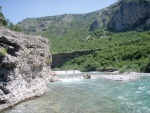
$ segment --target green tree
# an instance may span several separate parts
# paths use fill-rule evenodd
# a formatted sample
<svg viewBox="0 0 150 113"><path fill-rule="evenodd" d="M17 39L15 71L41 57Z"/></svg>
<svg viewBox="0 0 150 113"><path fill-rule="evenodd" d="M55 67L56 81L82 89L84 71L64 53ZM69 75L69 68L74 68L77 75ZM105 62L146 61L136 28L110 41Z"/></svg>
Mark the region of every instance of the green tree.
<svg viewBox="0 0 150 113"><path fill-rule="evenodd" d="M2 7L0 5L0 13L2 11Z"/></svg>
<svg viewBox="0 0 150 113"><path fill-rule="evenodd" d="M14 25L11 21L10 23L8 19L7 22L7 28L9 28L9 29L14 31L21 32L22 30L22 28L18 25Z"/></svg>

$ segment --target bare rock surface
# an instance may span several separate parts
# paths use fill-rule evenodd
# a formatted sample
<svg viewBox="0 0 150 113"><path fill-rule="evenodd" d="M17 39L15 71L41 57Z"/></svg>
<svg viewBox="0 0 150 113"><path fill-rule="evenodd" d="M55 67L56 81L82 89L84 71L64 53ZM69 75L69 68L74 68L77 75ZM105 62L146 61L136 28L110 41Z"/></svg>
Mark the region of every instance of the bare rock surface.
<svg viewBox="0 0 150 113"><path fill-rule="evenodd" d="M143 29L143 26L146 25L146 29L148 30L149 28L149 24L148 20L150 17L150 2L147 0L137 0L133 1L123 0L120 2L118 2L118 4L116 8L117 10L113 13L112 17L108 23L107 28L110 30L119 32L122 31L126 31L138 29Z"/></svg>
<svg viewBox="0 0 150 113"><path fill-rule="evenodd" d="M18 103L19 102L32 97L39 96L46 92L47 83L49 82L51 70L49 65L51 61L51 55L49 50L50 48L50 44L48 40L47 39L40 36L31 36L11 31L5 28L1 27L0 30L0 111L11 106Z"/></svg>

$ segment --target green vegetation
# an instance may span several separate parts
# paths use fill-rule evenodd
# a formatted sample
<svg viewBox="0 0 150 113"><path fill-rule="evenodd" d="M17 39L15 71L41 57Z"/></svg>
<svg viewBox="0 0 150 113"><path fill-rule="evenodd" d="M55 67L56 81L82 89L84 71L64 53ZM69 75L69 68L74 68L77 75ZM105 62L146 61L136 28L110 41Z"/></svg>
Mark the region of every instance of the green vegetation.
<svg viewBox="0 0 150 113"><path fill-rule="evenodd" d="M111 6L101 10L90 13L77 15L73 14L68 14L38 18L28 18L17 24L22 27L24 33L31 34L41 35L46 37L50 40L51 44L51 49L52 53L63 53L76 51L89 50L96 50L90 54L86 55L81 55L80 57L76 58L64 63L61 69L78 69L82 71L97 71L116 70L120 70L120 72L125 72L125 71L129 72L131 71L150 72L150 58L149 60L150 54L150 31L141 31L147 29L140 29L141 32L135 31L131 31L118 33L106 31L108 26L108 23L113 16L114 13L119 9L122 4L133 1L136 2L145 2L150 0L118 0L118 2ZM137 27L138 29L142 27L142 28L147 24L149 28L149 20L142 20L147 22ZM99 26L99 29L93 29L90 32L91 25L95 26ZM97 24L92 22L97 21L99 22ZM147 10L149 9L144 9ZM138 17L138 12L137 15Z"/></svg>
<svg viewBox="0 0 150 113"><path fill-rule="evenodd" d="M8 48L0 48L0 55L4 56L5 55L7 54Z"/></svg>
<svg viewBox="0 0 150 113"><path fill-rule="evenodd" d="M7 22L7 28L13 31L21 32L22 30L22 28L18 25L14 25L11 21L10 23L8 19Z"/></svg>
<svg viewBox="0 0 150 113"><path fill-rule="evenodd" d="M2 8L0 5L0 26L5 26L6 24L6 20L4 16L3 17Z"/></svg>
<svg viewBox="0 0 150 113"><path fill-rule="evenodd" d="M74 17L74 16L78 17L79 15L75 15L71 18L71 15L64 15L60 16L54 17L41 18L35 19L39 21L33 21L32 19L24 20L24 24L28 22L35 27L30 27L31 28L35 28L33 29L28 31L28 33L35 33L46 37L50 39L51 45L51 50L53 54L56 53L63 53L77 51L88 50L96 50L94 53L93 53L75 58L68 62L65 62L61 68L62 70L65 69L78 69L82 71L97 71L114 70L127 71L131 71L128 67L130 64L132 71L149 72L149 64L150 60L148 58L150 55L150 31L146 31L140 32L136 31L132 31L117 33L107 31L104 29L96 29L93 31L89 32L87 28L91 24L84 23L87 27L81 27L85 25L82 24L83 20L82 19L81 25L75 24L80 22L79 21L80 17L78 19ZM45 27L43 28L47 28L47 30L36 32L36 25L50 19L52 22L53 26L49 27ZM69 25L61 20L66 19L70 21ZM45 24L40 24L42 29L42 25L45 26ZM60 26L62 21L63 22L62 26ZM102 50L97 50L96 49L100 48ZM57 21L55 25L55 23L56 19ZM84 16L86 15L81 15L80 16ZM35 30L34 32L32 31Z"/></svg>
<svg viewBox="0 0 150 113"><path fill-rule="evenodd" d="M10 23L8 19L7 21L3 15L2 11L2 7L0 5L0 27L3 26L4 26L11 30L21 32L22 30L22 28L18 25L14 25L11 21Z"/></svg>
<svg viewBox="0 0 150 113"><path fill-rule="evenodd" d="M96 30L88 34L87 32L83 32L80 34L73 33L68 34L68 38L67 35L62 38L61 37L57 37L53 38L49 37L51 42L52 42L52 47L53 53L56 52L64 52L77 50L86 49L94 49L101 48L101 50L97 50L92 54L85 55L71 60L71 61L64 63L64 65L60 68L63 69L79 69L82 71L98 71L113 70L120 69L121 72L128 71L133 71L150 72L150 31L146 31L142 32L133 31L118 33L114 33L102 30L102 29ZM70 35L73 34L73 36Z"/></svg>
<svg viewBox="0 0 150 113"><path fill-rule="evenodd" d="M139 68L138 65L126 65L122 67L119 71L119 73L123 73L128 72L128 73L133 72L139 72Z"/></svg>

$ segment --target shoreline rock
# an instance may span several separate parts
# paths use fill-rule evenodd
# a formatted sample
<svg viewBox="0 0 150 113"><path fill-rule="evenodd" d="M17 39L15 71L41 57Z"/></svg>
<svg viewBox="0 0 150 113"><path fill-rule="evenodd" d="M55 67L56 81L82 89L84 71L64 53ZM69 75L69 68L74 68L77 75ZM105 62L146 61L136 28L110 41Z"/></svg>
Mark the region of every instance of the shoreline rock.
<svg viewBox="0 0 150 113"><path fill-rule="evenodd" d="M51 54L49 50L50 48L50 44L48 40L48 39L38 36L31 36L16 32L11 31L3 27L0 27L0 111L1 111L18 103L27 99L40 96L44 93L46 92L47 84L49 83L51 70L49 65L51 61Z"/></svg>
<svg viewBox="0 0 150 113"><path fill-rule="evenodd" d="M87 74L83 74L82 78L83 77L85 79L90 79L91 77L91 75Z"/></svg>

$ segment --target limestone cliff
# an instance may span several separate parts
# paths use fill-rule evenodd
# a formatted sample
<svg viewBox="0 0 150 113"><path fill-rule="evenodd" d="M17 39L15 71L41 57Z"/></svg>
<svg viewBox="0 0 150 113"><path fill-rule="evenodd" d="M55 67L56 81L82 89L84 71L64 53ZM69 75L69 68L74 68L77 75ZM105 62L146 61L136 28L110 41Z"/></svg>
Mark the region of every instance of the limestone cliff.
<svg viewBox="0 0 150 113"><path fill-rule="evenodd" d="M150 19L150 0L118 0L117 2L105 8L94 12L83 14L69 14L54 16L45 17L37 18L29 18L22 21L18 23L22 28L25 33L33 34L37 34L41 33L42 34L46 32L52 36L58 36L65 35L71 31L72 30L78 32L80 32L86 30L92 31L98 28L101 28L107 30L118 32L122 31L137 30L148 30L150 29L150 25L148 19Z"/></svg>
<svg viewBox="0 0 150 113"><path fill-rule="evenodd" d="M51 61L51 57L50 50L49 52L50 46L49 41L45 38L38 36L32 36L21 34L22 33L13 32L5 28L0 27L0 32L0 111L19 102L29 98L42 95L46 90L47 84L49 80L50 72L50 68L49 64Z"/></svg>
<svg viewBox="0 0 150 113"><path fill-rule="evenodd" d="M148 19L150 19L150 1L146 0L123 0L119 2L118 3L118 4L115 9L118 9L113 13L112 17L108 23L107 26L108 29L114 31L120 31L137 30L146 30L144 29L148 30L150 27Z"/></svg>

